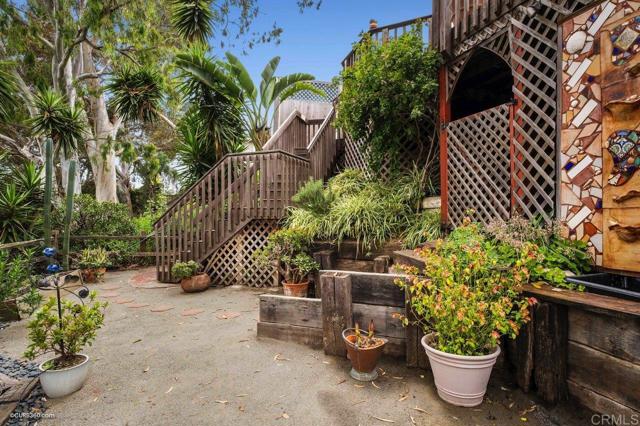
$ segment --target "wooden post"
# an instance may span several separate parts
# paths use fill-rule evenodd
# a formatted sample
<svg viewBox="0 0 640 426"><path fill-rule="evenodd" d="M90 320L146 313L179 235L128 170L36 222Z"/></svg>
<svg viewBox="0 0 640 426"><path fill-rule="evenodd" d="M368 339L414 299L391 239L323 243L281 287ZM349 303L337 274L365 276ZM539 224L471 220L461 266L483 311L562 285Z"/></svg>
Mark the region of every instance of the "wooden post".
<svg viewBox="0 0 640 426"><path fill-rule="evenodd" d="M535 361L534 378L539 396L546 402L554 404L561 400L566 399L568 393L567 389L568 315L566 306L550 303L540 303L536 309L534 326L535 334L535 340L534 357Z"/></svg>
<svg viewBox="0 0 640 426"><path fill-rule="evenodd" d="M449 224L448 210L448 172L447 139L446 126L450 118L450 104L448 99L447 86L447 69L445 64L440 67L439 78L439 142L440 179L441 199L441 223L444 228Z"/></svg>
<svg viewBox="0 0 640 426"><path fill-rule="evenodd" d="M375 258L374 257L374 261L373 272L378 273L388 273L391 258L387 255L382 255L384 256L379 256Z"/></svg>
<svg viewBox="0 0 640 426"><path fill-rule="evenodd" d="M324 352L329 355L346 356L346 349L342 339L342 331L352 326L353 318L352 312L351 289L351 279L348 274L332 273L326 273L321 276L322 310L323 340L324 344Z"/></svg>
<svg viewBox="0 0 640 426"><path fill-rule="evenodd" d="M320 278L320 271L325 270L330 270L334 269L335 264L335 260L336 254L334 250L319 250L321 251L314 252L313 255L314 260L319 264L319 271L315 272L313 278L315 289L315 298L321 298L322 294Z"/></svg>
<svg viewBox="0 0 640 426"><path fill-rule="evenodd" d="M530 391L533 368L534 358L534 323L535 309L531 306L530 309L531 320L521 328L520 333L515 341L516 380L520 388L526 393Z"/></svg>
<svg viewBox="0 0 640 426"><path fill-rule="evenodd" d="M408 289L405 289L405 315L409 320L410 324L406 328L406 364L408 367L428 369L429 367L429 362L425 350L422 346L421 341L424 335L423 330L419 326L414 324L416 318L409 305L410 297Z"/></svg>

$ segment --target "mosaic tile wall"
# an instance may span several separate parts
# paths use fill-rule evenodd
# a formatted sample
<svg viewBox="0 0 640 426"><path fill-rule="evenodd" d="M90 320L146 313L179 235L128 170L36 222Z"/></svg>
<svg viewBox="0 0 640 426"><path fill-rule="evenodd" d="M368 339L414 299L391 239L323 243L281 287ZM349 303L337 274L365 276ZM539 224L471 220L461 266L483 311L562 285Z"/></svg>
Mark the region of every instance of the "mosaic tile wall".
<svg viewBox="0 0 640 426"><path fill-rule="evenodd" d="M563 45L562 57L561 124L561 146L560 159L561 165L560 209L561 219L570 238L584 240L589 246L589 250L598 265L602 265L603 227L602 202L603 191L602 158L603 135L602 130L600 45L600 33L603 26L636 12L640 9L640 1L609 0L601 3L585 11L570 18L561 24ZM640 47L640 37L634 38L627 32L624 36L632 41L614 49L615 60L624 61Z"/></svg>

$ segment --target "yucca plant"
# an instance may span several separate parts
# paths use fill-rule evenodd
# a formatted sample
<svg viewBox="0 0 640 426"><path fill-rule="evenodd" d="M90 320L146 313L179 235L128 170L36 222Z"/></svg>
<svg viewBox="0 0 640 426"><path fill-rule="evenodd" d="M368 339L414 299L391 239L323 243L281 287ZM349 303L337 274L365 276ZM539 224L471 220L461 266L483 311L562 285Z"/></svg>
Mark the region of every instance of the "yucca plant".
<svg viewBox="0 0 640 426"><path fill-rule="evenodd" d="M84 127L81 118L79 109L70 107L66 97L51 89L45 89L36 94L34 98L34 104L39 114L31 120L31 125L32 129L35 134L48 136L53 140L56 152L63 151L66 158L70 158L77 149L79 143L83 138Z"/></svg>
<svg viewBox="0 0 640 426"><path fill-rule="evenodd" d="M111 96L109 103L110 107L114 109L118 115L127 121L138 122L152 122L156 120L159 114L159 110L163 95L162 79L158 71L148 67L140 67L124 66L116 72L110 81L108 86Z"/></svg>
<svg viewBox="0 0 640 426"><path fill-rule="evenodd" d="M0 242L10 242L20 241L29 238L34 225L34 216L36 213L35 205L30 200L28 192L20 191L15 183L8 183L0 191Z"/></svg>
<svg viewBox="0 0 640 426"><path fill-rule="evenodd" d="M180 36L190 41L206 42L207 38L213 34L213 14L210 8L212 2L205 0L174 0L172 3L172 10L171 23Z"/></svg>

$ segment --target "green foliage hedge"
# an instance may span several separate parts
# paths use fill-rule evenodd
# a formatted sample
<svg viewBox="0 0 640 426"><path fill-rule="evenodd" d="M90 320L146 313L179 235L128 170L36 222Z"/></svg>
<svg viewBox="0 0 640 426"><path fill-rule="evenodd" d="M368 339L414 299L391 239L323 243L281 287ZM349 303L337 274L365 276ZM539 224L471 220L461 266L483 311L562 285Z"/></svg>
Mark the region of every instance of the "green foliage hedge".
<svg viewBox="0 0 640 426"><path fill-rule="evenodd" d="M435 50L429 49L422 39L422 30L420 24L412 30L393 40L383 43L376 42L367 34L355 47L355 53L358 59L354 65L342 71L340 78L343 86L337 109L337 124L349 133L352 138L364 140L370 150L370 168L375 171L387 154L394 161L406 140L419 140L427 150L432 147L426 167L430 168L437 160L437 142L435 138L435 118L437 109L438 69L441 62L440 56Z"/></svg>

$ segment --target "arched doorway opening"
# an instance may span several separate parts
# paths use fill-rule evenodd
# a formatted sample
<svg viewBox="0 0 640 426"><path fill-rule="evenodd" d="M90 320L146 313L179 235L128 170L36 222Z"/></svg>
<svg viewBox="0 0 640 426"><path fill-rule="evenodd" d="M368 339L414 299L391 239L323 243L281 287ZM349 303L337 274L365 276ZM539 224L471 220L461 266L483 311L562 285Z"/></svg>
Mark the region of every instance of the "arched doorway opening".
<svg viewBox="0 0 640 426"><path fill-rule="evenodd" d="M513 99L512 87L514 82L511 67L499 56L486 48L480 48L474 52L465 65L457 81L450 99L452 121L509 102Z"/></svg>

